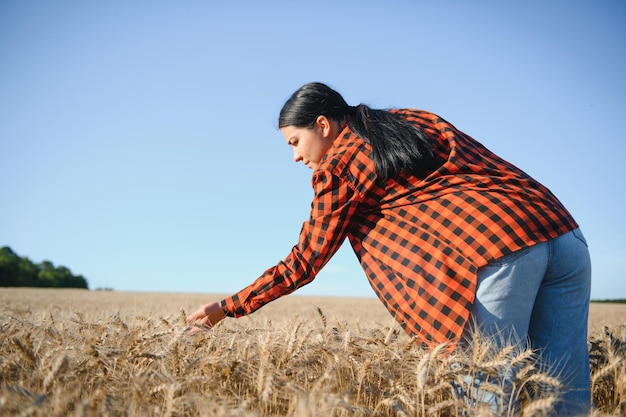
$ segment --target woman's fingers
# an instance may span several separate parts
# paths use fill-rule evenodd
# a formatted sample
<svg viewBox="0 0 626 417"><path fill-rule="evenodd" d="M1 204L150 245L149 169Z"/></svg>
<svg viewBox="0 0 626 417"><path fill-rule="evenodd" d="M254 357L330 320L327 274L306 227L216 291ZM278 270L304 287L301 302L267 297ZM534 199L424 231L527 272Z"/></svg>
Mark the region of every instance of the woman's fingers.
<svg viewBox="0 0 626 417"><path fill-rule="evenodd" d="M189 315L186 319L187 324L191 325L189 333L193 334L203 329L210 329L222 319L226 315L218 302L212 302L205 305L193 313Z"/></svg>

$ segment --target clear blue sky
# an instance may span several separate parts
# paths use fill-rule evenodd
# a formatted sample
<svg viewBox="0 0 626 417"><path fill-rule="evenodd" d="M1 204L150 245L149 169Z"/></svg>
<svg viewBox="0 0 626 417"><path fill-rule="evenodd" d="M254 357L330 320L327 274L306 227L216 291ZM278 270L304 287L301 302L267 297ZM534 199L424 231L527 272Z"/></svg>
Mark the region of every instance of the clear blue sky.
<svg viewBox="0 0 626 417"><path fill-rule="evenodd" d="M106 287L123 290L229 293L239 290L289 253L308 214L312 194L309 169L292 161L292 153L276 127L278 112L289 95L304 83L320 80L336 88L352 104L363 102L375 107L417 107L438 113L548 186L572 212L589 240L594 270L592 298L626 298L626 219L624 174L626 147L626 4L623 0L502 2L498 1L371 1L257 1L23 1L0 1L0 244L36 262L49 260L86 277L91 288ZM347 243L321 274L298 294L373 296L369 285Z"/></svg>

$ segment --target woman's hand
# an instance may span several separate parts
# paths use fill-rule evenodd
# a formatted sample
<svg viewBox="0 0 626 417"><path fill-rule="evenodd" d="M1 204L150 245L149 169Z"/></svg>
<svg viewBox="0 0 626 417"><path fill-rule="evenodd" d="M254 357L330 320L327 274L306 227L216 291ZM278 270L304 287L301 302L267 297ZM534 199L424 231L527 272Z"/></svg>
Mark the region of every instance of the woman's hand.
<svg viewBox="0 0 626 417"><path fill-rule="evenodd" d="M197 332L202 327L208 329L214 326L226 316L219 302L212 302L205 305L187 317L186 322L193 326L189 331L192 334Z"/></svg>

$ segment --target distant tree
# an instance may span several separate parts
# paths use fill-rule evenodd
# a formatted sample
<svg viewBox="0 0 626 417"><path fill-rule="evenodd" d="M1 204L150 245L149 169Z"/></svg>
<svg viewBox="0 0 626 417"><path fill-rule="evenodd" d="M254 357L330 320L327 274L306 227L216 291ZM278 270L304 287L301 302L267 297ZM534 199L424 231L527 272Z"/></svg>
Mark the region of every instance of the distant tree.
<svg viewBox="0 0 626 417"><path fill-rule="evenodd" d="M79 275L73 275L69 269L60 265L57 269L57 286L63 288L87 288L87 281L83 276Z"/></svg>
<svg viewBox="0 0 626 417"><path fill-rule="evenodd" d="M43 261L39 266L39 272L37 276L37 287L54 287L57 280L57 276L54 265L49 261Z"/></svg>
<svg viewBox="0 0 626 417"><path fill-rule="evenodd" d="M0 286L17 286L19 283L19 278L20 258L8 247L2 247L0 250Z"/></svg>
<svg viewBox="0 0 626 417"><path fill-rule="evenodd" d="M8 246L0 248L0 286L25 287L23 286L37 287L88 288L87 280L81 275L73 275L68 267L60 266L56 267L51 261L44 261L39 264L34 264L31 260L26 257L20 257Z"/></svg>
<svg viewBox="0 0 626 417"><path fill-rule="evenodd" d="M19 265L19 278L20 286L37 286L37 280L39 269L37 265L30 261L27 257L22 257L24 258L20 258Z"/></svg>

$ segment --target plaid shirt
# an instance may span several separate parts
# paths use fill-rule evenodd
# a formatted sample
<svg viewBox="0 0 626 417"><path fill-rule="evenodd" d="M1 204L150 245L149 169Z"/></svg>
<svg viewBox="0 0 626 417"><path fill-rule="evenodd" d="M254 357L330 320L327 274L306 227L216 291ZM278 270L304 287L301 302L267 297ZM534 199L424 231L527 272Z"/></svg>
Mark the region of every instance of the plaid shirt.
<svg viewBox="0 0 626 417"><path fill-rule="evenodd" d="M434 139L435 154L441 164L428 177L400 176L379 184L371 156L371 147L347 128L341 132L313 172L312 181L314 192L310 216L301 229L298 243L284 260L268 270L253 283L234 295L221 301L221 305L228 316L237 317L251 313L265 304L310 282L328 261L347 236L374 291L405 331L427 348L448 341L452 349L458 340L468 319L475 295L478 267L525 247L557 237L577 227L576 222L551 192L524 172L492 153L481 144L436 115L422 110L392 110L416 125Z"/></svg>

